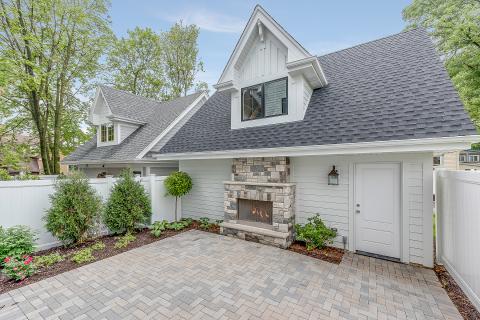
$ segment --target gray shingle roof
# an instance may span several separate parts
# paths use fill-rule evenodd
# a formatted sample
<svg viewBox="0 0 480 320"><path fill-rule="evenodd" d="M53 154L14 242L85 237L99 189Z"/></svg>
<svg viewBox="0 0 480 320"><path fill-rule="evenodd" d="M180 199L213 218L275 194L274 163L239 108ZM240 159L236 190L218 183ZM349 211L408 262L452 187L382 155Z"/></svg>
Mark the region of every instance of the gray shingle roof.
<svg viewBox="0 0 480 320"><path fill-rule="evenodd" d="M191 104L199 97L201 93L197 93L166 102L160 102L142 97L123 91L110 88L105 86L101 86L102 91L108 104L114 115L128 118L134 120L145 122L145 124L141 126L122 142L118 145L97 147L96 142L96 136L86 143L62 160L67 162L113 160L133 160L138 155L159 135Z"/></svg>
<svg viewBox="0 0 480 320"><path fill-rule="evenodd" d="M176 153L301 146L442 137L472 135L477 133L462 104L443 65L438 56L430 39L423 29L414 29L319 57L320 62L329 83L326 87L314 90L304 120L295 122L234 130L230 130L230 97L228 93L215 93L160 151L160 153Z"/></svg>

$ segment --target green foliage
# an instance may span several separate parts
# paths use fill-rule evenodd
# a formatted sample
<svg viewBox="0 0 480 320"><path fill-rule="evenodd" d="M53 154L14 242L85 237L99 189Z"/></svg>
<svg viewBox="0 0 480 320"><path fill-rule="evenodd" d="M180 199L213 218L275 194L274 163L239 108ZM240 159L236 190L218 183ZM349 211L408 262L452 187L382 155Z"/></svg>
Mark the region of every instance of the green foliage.
<svg viewBox="0 0 480 320"><path fill-rule="evenodd" d="M4 259L4 266L3 271L7 278L11 279L15 281L21 281L35 273L35 267L33 263L32 264L33 259L31 255L25 255L21 257L8 257Z"/></svg>
<svg viewBox="0 0 480 320"><path fill-rule="evenodd" d="M186 95L189 90L193 87L194 81L197 73L203 71L203 63L198 56L198 44L199 28L194 25L185 25L181 22L178 22L167 32L162 35L162 42L164 46L163 53L163 57L165 64L166 79L167 79L171 97L179 97L181 94Z"/></svg>
<svg viewBox="0 0 480 320"><path fill-rule="evenodd" d="M181 222L186 226L184 227L188 227L192 224L193 220L192 218L183 218L179 221Z"/></svg>
<svg viewBox="0 0 480 320"><path fill-rule="evenodd" d="M162 55L162 45L160 35L156 34L152 29L148 28L144 29L137 27L133 30L127 30L128 37L116 40L107 58L107 67L112 73L114 86L119 89L128 91L134 94L163 101L166 93L164 69Z"/></svg>
<svg viewBox="0 0 480 320"><path fill-rule="evenodd" d="M162 221L157 221L152 224L151 229L151 234L155 236L156 237L160 237L161 233L165 230L166 230L168 225L169 225L168 221L164 220Z"/></svg>
<svg viewBox="0 0 480 320"><path fill-rule="evenodd" d="M222 223L224 221L220 219L216 219L218 220L215 220L215 224L218 225Z"/></svg>
<svg viewBox="0 0 480 320"><path fill-rule="evenodd" d="M178 197L181 197L187 194L192 189L193 183L191 177L187 173L180 171L171 173L165 180L164 183L167 191L167 195Z"/></svg>
<svg viewBox="0 0 480 320"><path fill-rule="evenodd" d="M46 255L38 256L34 257L34 265L38 268L43 268L48 267L64 260L64 256L63 256L57 252Z"/></svg>
<svg viewBox="0 0 480 320"><path fill-rule="evenodd" d="M88 262L96 260L95 259L94 255L93 257L93 252L92 248L85 248L78 251L72 256L71 261L72 261L79 264Z"/></svg>
<svg viewBox="0 0 480 320"><path fill-rule="evenodd" d="M178 231L184 229L187 225L181 221L177 221L179 222L173 222L167 225L167 227L168 229Z"/></svg>
<svg viewBox="0 0 480 320"><path fill-rule="evenodd" d="M136 240L136 237L130 233L126 233L126 234L118 238L117 242L115 243L114 247L118 249L127 247L130 243Z"/></svg>
<svg viewBox="0 0 480 320"><path fill-rule="evenodd" d="M0 226L0 261L2 261L8 257L20 257L24 255L33 253L35 247L36 233L26 226L22 226L18 225L20 226L15 226L5 229Z"/></svg>
<svg viewBox="0 0 480 320"><path fill-rule="evenodd" d="M199 219L200 223L199 227L203 229L208 229L212 227L213 225L208 217L202 217Z"/></svg>
<svg viewBox="0 0 480 320"><path fill-rule="evenodd" d="M437 48L444 59L447 70L477 128L480 128L480 11L480 1L476 0L415 0L403 10L403 18L408 24L408 28L420 26L424 27L434 39Z"/></svg>
<svg viewBox="0 0 480 320"><path fill-rule="evenodd" d="M296 235L296 239L300 241L304 241L306 244L307 250L312 250L315 248L323 248L326 244L330 244L336 236L336 232L326 226L319 216L318 214L314 216L307 219L308 223L303 226L299 224L295 224Z"/></svg>
<svg viewBox="0 0 480 320"><path fill-rule="evenodd" d="M86 93L91 80L96 78L100 69L100 60L113 37L108 16L109 1L104 0L61 1L53 0L1 0L0 33L2 37L0 44L0 55L8 64L8 86L5 86L4 103L15 117L5 118L9 122L19 121L35 133L45 173L51 174L60 172L60 154L75 145L82 144L83 134L80 124L87 116L86 103L82 102L77 93Z"/></svg>
<svg viewBox="0 0 480 320"><path fill-rule="evenodd" d="M130 170L124 170L119 179L112 189L111 193L105 208L103 220L108 229L113 233L117 234L127 232L133 232L138 224L148 224L151 218L151 207L150 200L144 188L139 182L135 180Z"/></svg>
<svg viewBox="0 0 480 320"><path fill-rule="evenodd" d="M99 242L94 243L90 248L93 250L97 251L100 250L104 250L106 246L102 241L97 241Z"/></svg>
<svg viewBox="0 0 480 320"><path fill-rule="evenodd" d="M44 217L46 224L46 229L66 245L84 242L92 232L97 227L101 211L101 199L93 188L88 184L88 180L81 172L77 172L67 177L58 179L55 188L55 193L50 196L51 202L51 206Z"/></svg>
<svg viewBox="0 0 480 320"><path fill-rule="evenodd" d="M41 178L37 175L34 175L28 172L24 173L23 175L19 175L17 179L20 180L38 180Z"/></svg>
<svg viewBox="0 0 480 320"><path fill-rule="evenodd" d="M9 174L7 170L5 169L0 168L0 181L8 181L12 180L12 178Z"/></svg>

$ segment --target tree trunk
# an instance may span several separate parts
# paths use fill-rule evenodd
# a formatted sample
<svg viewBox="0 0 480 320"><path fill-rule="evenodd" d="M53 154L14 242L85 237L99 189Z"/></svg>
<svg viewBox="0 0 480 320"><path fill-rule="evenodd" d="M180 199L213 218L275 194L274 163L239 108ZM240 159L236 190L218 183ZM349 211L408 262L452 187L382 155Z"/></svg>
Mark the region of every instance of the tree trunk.
<svg viewBox="0 0 480 320"><path fill-rule="evenodd" d="M178 221L177 214L177 209L178 197L175 197L175 219L176 223Z"/></svg>

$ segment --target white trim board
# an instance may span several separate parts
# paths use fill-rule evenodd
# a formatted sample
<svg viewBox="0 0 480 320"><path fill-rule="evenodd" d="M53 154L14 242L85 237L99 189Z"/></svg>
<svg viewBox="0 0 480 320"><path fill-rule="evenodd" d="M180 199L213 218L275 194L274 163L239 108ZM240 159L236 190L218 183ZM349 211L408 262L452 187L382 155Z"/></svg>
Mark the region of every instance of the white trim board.
<svg viewBox="0 0 480 320"><path fill-rule="evenodd" d="M436 152L457 150L461 150L469 148L471 144L480 141L480 135L472 135L468 136L463 136L432 138L398 140L356 143L334 144L290 147L268 148L214 151L183 153L153 154L153 158L160 160L183 160L206 159L220 159L240 157L261 157L284 156L332 155L365 154L395 153L412 152Z"/></svg>

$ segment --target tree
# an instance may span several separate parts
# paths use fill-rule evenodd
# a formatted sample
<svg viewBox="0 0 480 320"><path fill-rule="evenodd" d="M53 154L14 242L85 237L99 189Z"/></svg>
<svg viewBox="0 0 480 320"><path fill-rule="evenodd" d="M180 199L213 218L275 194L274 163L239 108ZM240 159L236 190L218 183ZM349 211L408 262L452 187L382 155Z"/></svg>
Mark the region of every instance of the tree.
<svg viewBox="0 0 480 320"><path fill-rule="evenodd" d="M131 171L127 169L122 172L120 177L112 189L111 193L106 205L104 213L103 222L112 233L131 233L140 224L146 224L150 222L152 213L150 200L144 188L139 182L135 180Z"/></svg>
<svg viewBox="0 0 480 320"><path fill-rule="evenodd" d="M133 30L128 30L128 37L116 40L108 56L107 63L108 68L112 74L112 82L115 87L122 90L128 91L134 94L150 98L161 100L165 97L166 93L164 70L164 66L162 56L162 46L161 37L148 27L144 29L137 27Z"/></svg>
<svg viewBox="0 0 480 320"><path fill-rule="evenodd" d="M88 180L84 174L77 172L66 178L59 178L55 186L55 193L50 196L51 206L44 217L46 229L66 245L83 242L90 236L98 225L101 209L101 199L92 186L90 186Z"/></svg>
<svg viewBox="0 0 480 320"><path fill-rule="evenodd" d="M162 35L162 40L164 47L164 59L166 72L166 76L168 83L171 97L178 97L182 95L187 95L188 91L193 87L195 78L198 72L203 71L203 63L198 56L198 46L197 42L199 33L199 28L194 25L184 25L181 21L173 26L170 30Z"/></svg>
<svg viewBox="0 0 480 320"><path fill-rule="evenodd" d="M14 116L27 119L37 137L45 174L60 173L60 153L65 138L74 131L75 135L79 133L78 121L73 121L74 125L64 126L66 118L76 116L85 106L76 95L83 90L87 82L96 76L99 68L99 60L112 38L107 12L107 0L0 0L0 55L9 62L9 83L3 96Z"/></svg>
<svg viewBox="0 0 480 320"><path fill-rule="evenodd" d="M181 197L189 193L193 186L192 179L187 173L180 171L177 172L174 172L170 174L164 182L165 187L167 191L167 195L175 196L175 221L177 221L177 207L178 197Z"/></svg>
<svg viewBox="0 0 480 320"><path fill-rule="evenodd" d="M424 27L434 39L438 50L443 55L448 72L477 128L480 128L480 0L414 0L412 4L406 7L403 12L403 19L408 22L408 28L420 26Z"/></svg>

